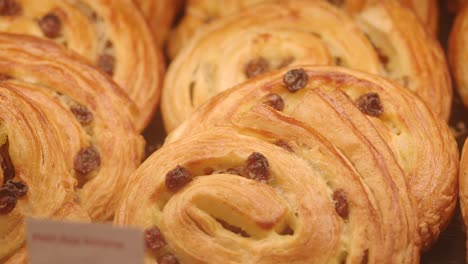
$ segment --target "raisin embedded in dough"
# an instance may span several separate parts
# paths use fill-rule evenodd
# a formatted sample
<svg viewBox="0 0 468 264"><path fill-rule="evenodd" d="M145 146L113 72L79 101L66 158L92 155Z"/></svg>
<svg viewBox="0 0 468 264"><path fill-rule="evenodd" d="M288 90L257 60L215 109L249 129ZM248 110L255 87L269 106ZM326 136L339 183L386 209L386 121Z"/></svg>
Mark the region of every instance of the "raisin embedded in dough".
<svg viewBox="0 0 468 264"><path fill-rule="evenodd" d="M246 66L245 70L245 74L248 78L252 78L269 71L270 67L268 62L265 58L261 57L260 57L250 61Z"/></svg>
<svg viewBox="0 0 468 264"><path fill-rule="evenodd" d="M376 93L366 93L358 98L356 101L356 105L359 109L363 113L371 116L378 117L383 113L383 107L378 94Z"/></svg>
<svg viewBox="0 0 468 264"><path fill-rule="evenodd" d="M283 81L286 87L289 91L293 93L298 91L306 86L308 82L308 76L306 72L302 69L295 69L288 71L284 76Z"/></svg>
<svg viewBox="0 0 468 264"><path fill-rule="evenodd" d="M270 176L269 165L268 161L264 155L260 153L256 152L253 152L247 159L247 160L244 167L244 175L250 179L258 181L265 181L269 180Z"/></svg>
<svg viewBox="0 0 468 264"><path fill-rule="evenodd" d="M264 103L265 104L270 106L276 110L281 111L284 109L284 101L280 95L272 93L265 96Z"/></svg>
<svg viewBox="0 0 468 264"><path fill-rule="evenodd" d="M95 150L92 146L87 148L81 149L76 156L74 160L74 170L80 174L85 175L100 167L101 161L100 156L96 149Z"/></svg>
<svg viewBox="0 0 468 264"><path fill-rule="evenodd" d="M93 115L86 107L82 105L76 104L77 105L72 105L70 108L71 111L75 116L79 123L83 125L87 125L91 123L93 119Z"/></svg>
<svg viewBox="0 0 468 264"><path fill-rule="evenodd" d="M347 198L345 193L344 190L340 189L337 189L333 194L333 199L335 202L335 209L338 215L343 218L345 219L348 218L349 212L349 210Z"/></svg>
<svg viewBox="0 0 468 264"><path fill-rule="evenodd" d="M98 67L108 74L112 76L114 72L115 64L115 60L114 56L107 54L102 54L104 55L100 55L98 59Z"/></svg>
<svg viewBox="0 0 468 264"><path fill-rule="evenodd" d="M62 26L60 18L56 15L52 13L45 15L38 23L39 26L46 37L51 38L56 38L60 36L61 34L61 28Z"/></svg>
<svg viewBox="0 0 468 264"><path fill-rule="evenodd" d="M9 213L14 210L15 207L17 202L17 199L12 191L6 188L1 187L0 190L0 215L8 214Z"/></svg>
<svg viewBox="0 0 468 264"><path fill-rule="evenodd" d="M155 226L152 227L147 229L146 229L144 233L146 245L148 249L155 251L156 251L162 248L167 244L159 228Z"/></svg>
<svg viewBox="0 0 468 264"><path fill-rule="evenodd" d="M21 6L17 1L13 0L0 0L0 16L12 16L17 15L22 11L22 7Z"/></svg>
<svg viewBox="0 0 468 264"><path fill-rule="evenodd" d="M166 174L166 181L165 181L167 188L171 191L177 191L180 189L192 180L192 175L188 170L183 167L179 165L177 167L170 171Z"/></svg>

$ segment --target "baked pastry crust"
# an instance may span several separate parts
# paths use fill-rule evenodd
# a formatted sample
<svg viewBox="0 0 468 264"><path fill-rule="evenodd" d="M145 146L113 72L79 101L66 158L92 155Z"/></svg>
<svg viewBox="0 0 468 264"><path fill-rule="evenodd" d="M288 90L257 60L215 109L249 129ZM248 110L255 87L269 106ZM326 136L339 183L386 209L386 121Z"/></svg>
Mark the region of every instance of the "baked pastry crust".
<svg viewBox="0 0 468 264"><path fill-rule="evenodd" d="M460 206L465 226L465 227L468 226L468 144L466 140L462 151L460 166L459 177L459 181L460 187L459 185ZM466 245L468 249L468 238ZM468 260L468 252L467 255L466 259Z"/></svg>
<svg viewBox="0 0 468 264"><path fill-rule="evenodd" d="M468 44L468 6L465 6L458 14L452 28L449 39L448 51L448 55L451 68L453 76L455 81L456 87L465 106L468 107L468 63L466 62L468 59L468 49L466 48Z"/></svg>
<svg viewBox="0 0 468 264"><path fill-rule="evenodd" d="M379 162L350 160L321 135L298 121L271 112L270 120L257 120L260 124L252 129L235 126L223 126L213 127L164 146L148 159L133 175L122 204L116 214L115 224L138 227L150 230L156 226L167 244L156 250L146 250L146 263L152 263L169 253L182 263L417 263L419 258L415 216L411 200L407 192L403 174L392 157L384 160L385 152L377 153L372 145L363 141L355 145L363 156ZM262 181L255 180L244 175L237 175L253 154L264 156L269 165L269 179ZM179 165L192 173L193 179L176 191L169 189L167 174ZM353 136L360 137L359 132L355 131ZM343 140L351 135L340 135ZM280 139L283 143L283 147L277 144ZM339 195L341 202L335 201ZM271 126L263 129L261 125Z"/></svg>
<svg viewBox="0 0 468 264"><path fill-rule="evenodd" d="M453 213L457 198L457 185L458 151L456 142L447 125L430 111L426 105L413 94L397 85L380 77L342 68L336 68L302 66L309 78L307 86L298 92L292 93L285 89L283 78L288 69L281 70L250 80L216 96L201 107L184 123L167 137L166 142L173 142L186 136L210 129L215 125L233 123L239 126L266 130L261 123L275 112L302 123L322 134L355 164L363 160L371 162L369 158L356 152L356 142L363 141L369 142L377 152L382 153L391 149L391 154L385 155L385 160L395 159L403 171L411 193L416 204L418 219L418 229L421 236L423 248L428 248L437 238L439 234L447 225ZM356 106L361 96L376 93L383 110L379 117L363 114ZM266 98L270 94L279 95L284 102L284 109L280 111L272 110ZM357 129L363 136L355 138L351 136ZM274 122L268 129L275 129Z"/></svg>
<svg viewBox="0 0 468 264"><path fill-rule="evenodd" d="M142 130L150 120L159 100L164 68L162 57L153 40L152 35L143 17L136 6L131 1L125 0L41 0L11 0L19 6L19 11L12 14L0 16L0 31L32 35L49 39L61 44L85 57L111 75L114 79L137 105L139 112L134 121L138 130Z"/></svg>
<svg viewBox="0 0 468 264"><path fill-rule="evenodd" d="M33 37L2 33L0 37L0 72L4 78L3 82L13 87L32 100L45 114L55 130L63 137L60 143L65 152L65 161L73 176L80 183L77 187L81 205L86 209L93 220L107 220L112 218L121 193L127 182L127 178L140 164L143 154L144 141L134 128L132 118L136 110L134 105L111 79L75 54L52 42Z"/></svg>
<svg viewBox="0 0 468 264"><path fill-rule="evenodd" d="M250 8L252 5L264 2L272 2L275 0L220 0L216 1L206 0L188 0L186 6L186 11L184 16L179 24L171 35L168 50L170 58L174 58L189 41L198 29L203 26L223 17L239 12L241 10ZM438 30L439 10L437 0L399 0L399 2L405 5L413 10L426 27L433 35L437 35ZM346 10L351 13L358 12L369 5L375 4L379 0L349 0L339 1L329 0L329 2Z"/></svg>
<svg viewBox="0 0 468 264"><path fill-rule="evenodd" d="M179 0L134 0L135 4L139 6L145 17L153 33L153 35L156 41L161 49L163 47L168 35L170 29L177 13L182 6L183 1Z"/></svg>
<svg viewBox="0 0 468 264"><path fill-rule="evenodd" d="M1 122L0 129L1 158L0 183L0 206L2 210L0 214L0 262L5 263L26 263L18 260L25 258L25 217L46 218L60 220L89 221L89 217L83 208L77 203L78 197L74 190L76 182L72 175L70 168L66 163L65 152L62 148L65 139L58 131L53 129L53 125L45 114L28 98L9 84L0 83L0 118ZM27 191L23 197L17 199L16 204L10 212L5 212L5 189L8 181L25 183Z"/></svg>
<svg viewBox="0 0 468 264"><path fill-rule="evenodd" d="M283 1L279 3L269 3L253 6L243 12L216 21L199 32L171 64L165 79L161 105L166 130L171 131L187 118L200 105L216 94L261 73L290 64L339 65L381 75L403 84L426 101L436 113L448 121L452 99L452 90L445 56L437 41L428 34L409 10L392 1L386 1L364 9L353 18L326 2L302 0L304 1ZM249 74L249 67L253 64L252 70Z"/></svg>

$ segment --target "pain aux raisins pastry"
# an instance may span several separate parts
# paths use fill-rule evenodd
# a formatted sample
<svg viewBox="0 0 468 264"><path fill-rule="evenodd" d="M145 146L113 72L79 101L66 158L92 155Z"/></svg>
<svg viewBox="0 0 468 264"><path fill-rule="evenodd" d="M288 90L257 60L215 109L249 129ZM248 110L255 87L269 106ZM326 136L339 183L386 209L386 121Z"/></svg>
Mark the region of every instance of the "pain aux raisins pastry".
<svg viewBox="0 0 468 264"><path fill-rule="evenodd" d="M390 172L390 176L401 168L410 191L415 200L418 223L418 228L423 247L428 248L437 238L439 234L447 225L454 211L457 198L457 186L458 152L456 142L447 125L428 109L425 104L412 93L393 83L380 77L342 68L318 67L305 66L300 68L283 69L243 83L215 97L202 106L184 123L168 136L167 142L172 142L201 131L207 131L218 124L234 124L238 126L270 131L274 133L282 133L289 130L289 126L280 126L281 119L315 129L333 144L355 165L363 161L366 165L357 168L358 172L374 174L367 168L367 164L393 160L397 163ZM369 144L370 149L363 149L358 146ZM381 199L386 199L391 196L384 195ZM377 153L381 156L370 158Z"/></svg>
<svg viewBox="0 0 468 264"><path fill-rule="evenodd" d="M25 258L25 217L31 217L46 218L58 220L89 221L89 217L85 211L78 203L77 195L74 190L76 182L72 175L70 166L66 161L66 153L63 148L66 138L63 132L53 129L54 125L48 120L47 115L26 96L8 84L1 82L0 87L0 246L0 263L26 263Z"/></svg>
<svg viewBox="0 0 468 264"><path fill-rule="evenodd" d="M197 31L205 25L229 15L239 12L242 10L251 8L255 4L266 2L273 2L276 0L219 0L215 1L209 0L188 0L186 6L186 11L184 16L171 35L168 49L170 57L174 58L189 41ZM439 16L438 12L439 10L437 0L399 0L399 2L413 10L418 17L424 24L429 32L436 36L438 29ZM358 12L367 6L374 4L379 0L328 0L326 1L351 13Z"/></svg>
<svg viewBox="0 0 468 264"><path fill-rule="evenodd" d="M176 15L182 5L183 1L179 0L134 0L135 4L139 6L145 17L152 31L157 43L161 47L163 47L171 26Z"/></svg>
<svg viewBox="0 0 468 264"><path fill-rule="evenodd" d="M242 128L235 126L217 126L164 146L148 159L133 175L124 199L116 215L115 224L139 227L145 230L146 250L146 263L207 263L418 263L418 241L413 204L404 180L404 176L393 159L382 159L381 163L364 160L350 160L321 135L308 127L289 118L280 118L273 124L279 131ZM367 152L369 160L383 158L380 154ZM368 142L357 148L370 151L373 147Z"/></svg>
<svg viewBox="0 0 468 264"><path fill-rule="evenodd" d="M455 81L456 87L465 106L468 107L468 65L467 61L468 55L468 6L465 6L460 12L457 17L452 28L450 35L449 42L448 55L453 76Z"/></svg>
<svg viewBox="0 0 468 264"><path fill-rule="evenodd" d="M121 193L127 181L127 177L139 166L143 153L143 140L133 127L132 116L130 109L135 109L133 104L110 78L73 53L54 43L33 37L2 33L0 37L0 66L1 82L16 90L33 101L51 123L53 128L62 138L60 144L65 153L62 158L70 169L70 173L77 181L76 190L79 196L80 204L86 209L93 220L100 221L112 218Z"/></svg>
<svg viewBox="0 0 468 264"><path fill-rule="evenodd" d="M171 131L186 119L199 106L216 94L248 79L272 70L291 65L309 64L314 65L336 65L356 69L386 77L403 85L417 94L441 117L448 120L452 99L452 90L448 70L443 52L437 42L428 34L410 11L394 1L386 1L365 9L353 18L334 6L324 1L292 0L279 3L267 3L253 6L242 12L213 22L195 37L170 65L165 81L161 107L166 130Z"/></svg>
<svg viewBox="0 0 468 264"><path fill-rule="evenodd" d="M160 52L155 45L150 31L137 7L131 1L123 0L108 1L104 0L0 0L0 31L12 33L26 34L44 38L57 42L85 57L112 77L138 106L139 112L134 121L139 130L143 129L151 117L159 99L163 68L162 60Z"/></svg>

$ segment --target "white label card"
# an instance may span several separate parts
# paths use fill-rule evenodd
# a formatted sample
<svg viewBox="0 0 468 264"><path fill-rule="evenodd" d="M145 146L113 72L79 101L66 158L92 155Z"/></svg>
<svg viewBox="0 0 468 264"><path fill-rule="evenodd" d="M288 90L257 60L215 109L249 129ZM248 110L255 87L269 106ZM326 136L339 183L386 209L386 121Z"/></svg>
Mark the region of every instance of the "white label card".
<svg viewBox="0 0 468 264"><path fill-rule="evenodd" d="M142 230L116 227L104 224L57 222L46 220L40 220L29 218L26 220L27 244L29 255L29 260L31 264L60 264L64 263L71 264L114 264L121 263L144 264L144 239Z"/></svg>

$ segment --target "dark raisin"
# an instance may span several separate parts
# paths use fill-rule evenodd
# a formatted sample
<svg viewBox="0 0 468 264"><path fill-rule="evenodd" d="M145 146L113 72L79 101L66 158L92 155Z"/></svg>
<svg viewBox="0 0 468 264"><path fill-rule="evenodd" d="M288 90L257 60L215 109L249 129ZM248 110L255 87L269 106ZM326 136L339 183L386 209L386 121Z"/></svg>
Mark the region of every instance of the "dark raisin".
<svg viewBox="0 0 468 264"><path fill-rule="evenodd" d="M4 182L2 183L6 183L9 180L13 179L15 176L15 169L10 156L9 151L9 141L7 140L5 144L3 144L0 148L0 165L3 172Z"/></svg>
<svg viewBox="0 0 468 264"><path fill-rule="evenodd" d="M348 218L349 212L348 203L346 195L344 191L345 190L339 189L333 193L333 199L335 203L335 209L338 215L343 218L346 219Z"/></svg>
<svg viewBox="0 0 468 264"><path fill-rule="evenodd" d="M294 230L288 225L289 226L285 226L287 227L283 229L280 234L283 235L294 235Z"/></svg>
<svg viewBox="0 0 468 264"><path fill-rule="evenodd" d="M342 58L340 57L334 57L334 64L338 66L342 66L343 64Z"/></svg>
<svg viewBox="0 0 468 264"><path fill-rule="evenodd" d="M102 69L103 71L112 76L114 72L115 62L115 60L114 56L107 54L103 54L99 56L98 61L98 67Z"/></svg>
<svg viewBox="0 0 468 264"><path fill-rule="evenodd" d="M16 182L12 180L10 180L6 182L2 188L5 188L13 192L16 198L20 198L25 196L27 193L29 188L28 187L24 182Z"/></svg>
<svg viewBox="0 0 468 264"><path fill-rule="evenodd" d="M49 38L56 38L60 36L61 32L61 28L62 26L60 18L56 15L52 13L46 15L39 20L38 24L45 36Z"/></svg>
<svg viewBox="0 0 468 264"><path fill-rule="evenodd" d="M12 16L17 15L22 11L22 7L21 6L17 1L13 0L0 0L0 15L3 16Z"/></svg>
<svg viewBox="0 0 468 264"><path fill-rule="evenodd" d="M304 69L295 69L288 71L284 76L283 81L286 87L289 91L294 93L303 88L307 85L308 81L308 76Z"/></svg>
<svg viewBox="0 0 468 264"><path fill-rule="evenodd" d="M249 178L254 180L261 181L266 181L268 180L270 176L269 165L268 161L265 157L265 156L260 153L256 152L254 152L248 157L246 162L244 166L244 175Z"/></svg>
<svg viewBox="0 0 468 264"><path fill-rule="evenodd" d="M81 149L77 154L74 160L74 170L80 174L85 175L91 172L96 169L100 167L101 161L100 156L97 150L92 147L88 147L88 148Z"/></svg>
<svg viewBox="0 0 468 264"><path fill-rule="evenodd" d="M359 109L363 113L371 116L378 117L383 113L383 107L380 100L379 94L375 93L366 93L358 98L356 101L356 105Z"/></svg>
<svg viewBox="0 0 468 264"><path fill-rule="evenodd" d="M250 61L246 66L245 69L245 74L248 78L252 78L257 76L268 71L270 67L268 62L265 58L261 57L260 57Z"/></svg>
<svg viewBox="0 0 468 264"><path fill-rule="evenodd" d="M280 95L272 93L267 95L266 95L263 101L263 103L270 106L276 110L278 111L282 111L284 108L284 101Z"/></svg>
<svg viewBox="0 0 468 264"><path fill-rule="evenodd" d="M216 221L220 223L225 229L230 231L231 232L242 236L243 237L250 237L250 235L242 229L239 227L238 227L231 225L225 221L221 219L216 219Z"/></svg>
<svg viewBox="0 0 468 264"><path fill-rule="evenodd" d="M179 165L177 165L177 167L170 171L166 174L166 181L165 179L166 187L171 191L177 191L188 183L192 180L192 175L188 170L183 167Z"/></svg>
<svg viewBox="0 0 468 264"><path fill-rule="evenodd" d="M364 252L363 257L361 261L361 264L368 264L369 260L369 251L367 248Z"/></svg>
<svg viewBox="0 0 468 264"><path fill-rule="evenodd" d="M6 81L12 79L13 77L7 74L0 73L0 81Z"/></svg>
<svg viewBox="0 0 468 264"><path fill-rule="evenodd" d="M0 190L0 214L7 214L11 212L15 208L17 201L17 199L12 191L6 188L1 187Z"/></svg>
<svg viewBox="0 0 468 264"><path fill-rule="evenodd" d="M328 2L336 6L340 7L344 4L344 0L327 0Z"/></svg>
<svg viewBox="0 0 468 264"><path fill-rule="evenodd" d="M152 227L147 229L146 229L144 233L146 245L147 248L153 251L156 251L162 248L167 244L159 228L155 226Z"/></svg>
<svg viewBox="0 0 468 264"><path fill-rule="evenodd" d="M375 47L375 49L377 53L379 60L383 65L384 63L384 67L388 67L387 66L389 62L389 57L383 53L383 51L379 48Z"/></svg>
<svg viewBox="0 0 468 264"><path fill-rule="evenodd" d="M75 104L70 107L71 112L75 115L75 117L79 123L83 125L87 125L91 123L93 119L93 114L84 106L79 104Z"/></svg>
<svg viewBox="0 0 468 264"><path fill-rule="evenodd" d="M162 256L157 259L158 264L177 264L179 263L177 258L173 255L168 253Z"/></svg>
<svg viewBox="0 0 468 264"><path fill-rule="evenodd" d="M294 153L294 151L289 144L285 141L281 139L274 141L274 144L288 151L289 152Z"/></svg>

